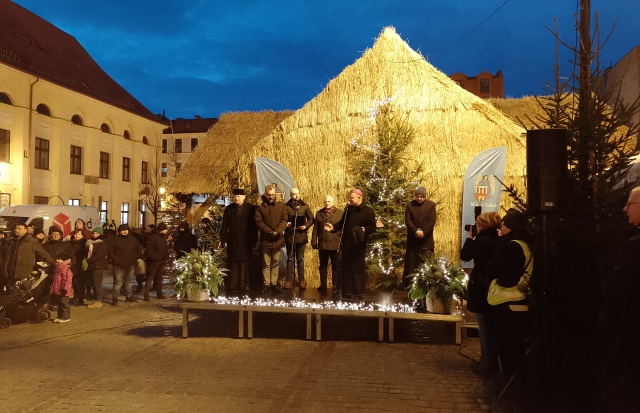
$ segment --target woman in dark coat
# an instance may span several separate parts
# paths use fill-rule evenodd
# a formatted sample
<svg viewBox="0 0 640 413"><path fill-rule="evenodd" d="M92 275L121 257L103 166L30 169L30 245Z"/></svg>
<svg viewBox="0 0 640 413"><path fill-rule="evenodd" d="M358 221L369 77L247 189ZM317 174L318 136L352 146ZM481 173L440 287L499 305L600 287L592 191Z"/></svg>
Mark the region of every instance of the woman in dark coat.
<svg viewBox="0 0 640 413"><path fill-rule="evenodd" d="M77 305L85 305L85 299L87 284L87 275L86 271L83 267L83 261L85 261L87 256L86 244L87 240L84 235L84 230L77 228L70 235L70 244L73 251L73 258L71 269L73 276L72 285L73 283L74 299Z"/></svg>
<svg viewBox="0 0 640 413"><path fill-rule="evenodd" d="M354 188L349 192L349 204L342 218L336 225L326 224L325 229L332 231L342 231L340 268L341 272L341 289L343 297L349 299L354 297L361 299L366 289L366 254L368 237L376 231L376 219L374 210L365 204L361 190Z"/></svg>
<svg viewBox="0 0 640 413"><path fill-rule="evenodd" d="M497 371L498 367L497 352L495 348L495 339L491 338L495 329L495 322L492 317L494 308L486 301L491 278L486 270L486 264L497 251L501 245L498 230L501 224L501 217L495 212L481 213L476 219L477 236L473 237L473 229L469 229L469 234L461 250L460 257L463 261L474 261L474 266L469 276L467 309L476 314L478 323L481 349L481 359L479 364L473 366L474 371L481 373L489 373Z"/></svg>

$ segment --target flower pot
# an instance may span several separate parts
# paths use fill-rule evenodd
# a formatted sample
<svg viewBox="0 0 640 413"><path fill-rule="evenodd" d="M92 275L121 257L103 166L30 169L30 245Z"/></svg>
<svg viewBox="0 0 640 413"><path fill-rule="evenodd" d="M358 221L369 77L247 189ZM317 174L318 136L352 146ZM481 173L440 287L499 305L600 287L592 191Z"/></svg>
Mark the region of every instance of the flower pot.
<svg viewBox="0 0 640 413"><path fill-rule="evenodd" d="M209 292L201 289L199 286L189 286L187 289L187 295L186 299L189 301L208 301L209 299Z"/></svg>
<svg viewBox="0 0 640 413"><path fill-rule="evenodd" d="M427 311L432 313L443 314L451 314L451 304L452 300L448 301L448 306L445 307L445 305L435 297L435 295L431 293L428 293L426 298L427 306Z"/></svg>

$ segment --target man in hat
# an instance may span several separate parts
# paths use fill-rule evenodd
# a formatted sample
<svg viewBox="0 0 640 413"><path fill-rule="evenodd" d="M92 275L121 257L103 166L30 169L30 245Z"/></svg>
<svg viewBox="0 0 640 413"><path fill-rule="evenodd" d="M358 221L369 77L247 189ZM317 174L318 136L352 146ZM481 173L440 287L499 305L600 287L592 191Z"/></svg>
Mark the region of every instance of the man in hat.
<svg viewBox="0 0 640 413"><path fill-rule="evenodd" d="M313 215L311 209L300 197L300 192L298 188L292 188L290 191L290 198L286 205L288 217L287 227L285 231L285 237L287 256L287 276L284 288L287 289L291 288L295 271L297 268L297 274L299 289L306 289L306 282L304 276L304 254L308 238L307 231L314 224Z"/></svg>
<svg viewBox="0 0 640 413"><path fill-rule="evenodd" d="M145 239L146 269L146 279L144 285L144 301L150 301L150 292L152 285L156 285L157 299L163 299L165 298L162 292L162 285L165 266L166 262L169 257L167 235L168 229L166 223L160 222L154 229Z"/></svg>
<svg viewBox="0 0 640 413"><path fill-rule="evenodd" d="M411 285L412 280L408 276L413 273L427 255L433 254L434 250L434 243L433 232L436 221L436 204L426 198L426 189L422 186L418 186L414 192L415 199L407 203L405 210L405 223L407 231L406 249L402 284L405 289Z"/></svg>
<svg viewBox="0 0 640 413"><path fill-rule="evenodd" d="M276 194L276 190L274 185L269 184L265 188L265 192L261 199L261 204L256 208L255 219L260 235L260 244L262 248L263 258L263 272L264 284L262 292L266 294L270 291L280 293L282 292L282 288L277 284L279 273L279 267L280 249L285 245L284 234L286 227L288 217L284 202L277 201Z"/></svg>
<svg viewBox="0 0 640 413"><path fill-rule="evenodd" d="M244 291L249 289L249 264L252 254L252 250L257 241L257 229L255 221L255 206L245 201L246 197L243 189L237 188L233 190L232 203L225 208L223 215L220 237L219 249L226 249L227 267L230 271L225 280L225 289L230 292Z"/></svg>
<svg viewBox="0 0 640 413"><path fill-rule="evenodd" d="M337 224L325 223L325 229L329 231L342 231L340 261L341 278L340 282L343 297L347 299L355 298L361 299L366 289L366 252L368 237L376 231L376 219L374 210L364 203L362 190L355 188L349 192L348 205L341 219Z"/></svg>
<svg viewBox="0 0 640 413"><path fill-rule="evenodd" d="M486 265L486 273L495 278L495 284L503 290L520 291L518 287L526 272L530 277L533 271L533 258L528 243L531 237L526 230L527 218L523 213L511 207L503 218L500 229L504 244ZM526 297L516 297L495 305L495 336L487 338L494 341L492 347L497 349L503 372L508 376L512 375L525 356L523 329L527 308ZM492 304L490 291L488 302Z"/></svg>
<svg viewBox="0 0 640 413"><path fill-rule="evenodd" d="M118 305L118 297L120 294L120 289L124 284L124 292L127 302L136 302L136 300L132 295L131 286L134 270L134 265L138 259L144 257L141 245L136 238L132 237L129 233L130 228L128 224L121 224L118 228L118 234L108 244L108 257L113 265L113 278L112 305Z"/></svg>

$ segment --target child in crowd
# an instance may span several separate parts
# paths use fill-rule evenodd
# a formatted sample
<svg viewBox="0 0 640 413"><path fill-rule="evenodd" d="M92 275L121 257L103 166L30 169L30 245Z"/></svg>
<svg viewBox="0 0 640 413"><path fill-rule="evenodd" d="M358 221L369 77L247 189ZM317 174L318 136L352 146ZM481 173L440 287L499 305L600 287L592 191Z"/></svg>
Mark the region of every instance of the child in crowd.
<svg viewBox="0 0 640 413"><path fill-rule="evenodd" d="M70 268L71 260L70 252L62 250L57 254L52 288L51 289L52 301L58 305L58 317L52 322L57 323L65 323L70 321L70 307L69 303L72 286L73 273Z"/></svg>

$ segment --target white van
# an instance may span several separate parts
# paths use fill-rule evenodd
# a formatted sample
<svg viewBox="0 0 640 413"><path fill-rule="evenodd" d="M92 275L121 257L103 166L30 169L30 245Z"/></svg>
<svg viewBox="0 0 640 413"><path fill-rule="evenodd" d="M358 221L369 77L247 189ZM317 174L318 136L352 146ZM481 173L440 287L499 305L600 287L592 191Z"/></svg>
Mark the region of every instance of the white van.
<svg viewBox="0 0 640 413"><path fill-rule="evenodd" d="M83 220L86 224L86 228L91 229L95 226L101 226L99 212L96 207L84 206L49 205L39 204L30 204L28 205L19 205L6 207L0 210L0 230L5 231L12 231L15 225L19 223L27 224L33 224L36 230L41 229L46 233L51 225L55 225L63 231L64 237L68 236L74 228L75 221L79 218Z"/></svg>

